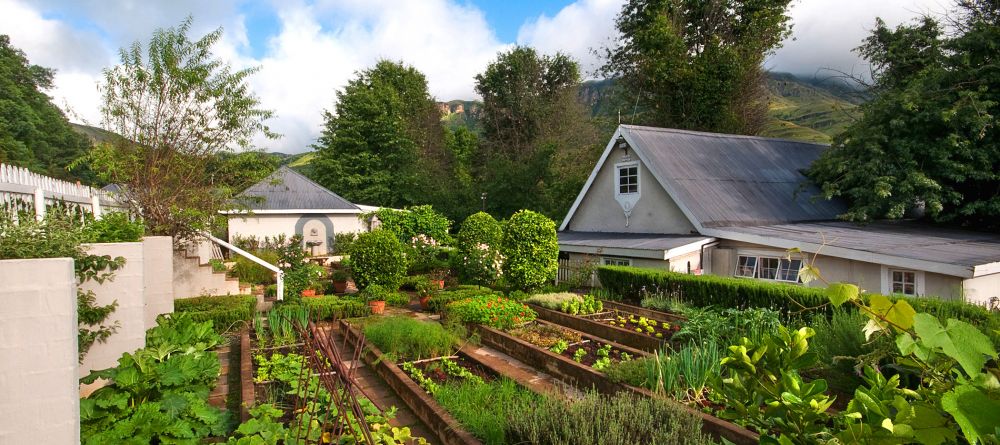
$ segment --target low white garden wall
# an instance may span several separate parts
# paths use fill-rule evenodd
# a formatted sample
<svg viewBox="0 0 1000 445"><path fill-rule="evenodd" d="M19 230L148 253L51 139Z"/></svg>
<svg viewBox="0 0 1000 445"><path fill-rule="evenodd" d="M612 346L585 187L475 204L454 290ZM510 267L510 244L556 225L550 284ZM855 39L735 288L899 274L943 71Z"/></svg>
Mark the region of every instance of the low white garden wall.
<svg viewBox="0 0 1000 445"><path fill-rule="evenodd" d="M79 391L77 381L77 318L76 285L72 259L67 258L51 259L0 260L0 386L0 444L79 444Z"/></svg>

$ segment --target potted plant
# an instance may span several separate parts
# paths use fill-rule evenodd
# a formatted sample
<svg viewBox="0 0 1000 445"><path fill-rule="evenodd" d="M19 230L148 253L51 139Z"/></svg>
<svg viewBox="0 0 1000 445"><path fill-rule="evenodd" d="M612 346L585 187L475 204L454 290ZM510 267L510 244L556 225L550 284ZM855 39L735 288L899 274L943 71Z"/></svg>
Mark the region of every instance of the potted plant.
<svg viewBox="0 0 1000 445"><path fill-rule="evenodd" d="M379 315L384 313L386 302L386 295L388 292L385 288L380 285L370 285L361 291L360 295L369 305L373 314Z"/></svg>
<svg viewBox="0 0 1000 445"><path fill-rule="evenodd" d="M341 294L346 292L349 278L349 275L347 271L343 269L337 269L332 272L331 277L333 283L334 291Z"/></svg>
<svg viewBox="0 0 1000 445"><path fill-rule="evenodd" d="M445 278L448 274L448 268L441 267L433 270L432 271L429 276L432 283L436 285L438 290L444 289Z"/></svg>
<svg viewBox="0 0 1000 445"><path fill-rule="evenodd" d="M419 299L421 307L425 311L429 309L429 301L435 292L435 291L439 289L438 284L428 279L420 280L416 285L416 289Z"/></svg>
<svg viewBox="0 0 1000 445"><path fill-rule="evenodd" d="M316 289L312 287L308 287L310 288L303 289L301 292L301 296L306 297L315 297L316 295Z"/></svg>

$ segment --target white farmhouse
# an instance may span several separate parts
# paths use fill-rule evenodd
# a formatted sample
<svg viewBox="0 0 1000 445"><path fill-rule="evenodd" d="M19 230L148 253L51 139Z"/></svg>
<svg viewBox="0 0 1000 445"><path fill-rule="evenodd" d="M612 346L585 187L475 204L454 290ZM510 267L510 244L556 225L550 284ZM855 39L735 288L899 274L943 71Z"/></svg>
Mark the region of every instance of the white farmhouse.
<svg viewBox="0 0 1000 445"><path fill-rule="evenodd" d="M988 304L1000 296L1000 234L942 228L910 221L885 222L857 225L836 219L845 210L844 203L817 198L819 191L802 174L828 146L785 140L623 125L618 128L559 229L560 256L572 263L596 258L601 264L652 267L675 271L798 283L801 260L787 257L786 250L796 247L816 258L816 264L829 282L852 282L871 292L932 296Z"/></svg>

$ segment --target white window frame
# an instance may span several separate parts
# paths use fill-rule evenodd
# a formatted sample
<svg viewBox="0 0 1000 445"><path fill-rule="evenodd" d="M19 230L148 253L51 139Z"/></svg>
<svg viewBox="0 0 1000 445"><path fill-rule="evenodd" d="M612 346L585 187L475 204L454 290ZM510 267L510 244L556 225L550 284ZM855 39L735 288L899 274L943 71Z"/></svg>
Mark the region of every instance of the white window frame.
<svg viewBox="0 0 1000 445"><path fill-rule="evenodd" d="M632 266L632 258L618 257L606 256L601 258L601 264L605 266Z"/></svg>
<svg viewBox="0 0 1000 445"><path fill-rule="evenodd" d="M616 196L639 196L641 193L641 169L637 161L632 161L628 162L623 162L615 164L615 180L614 184ZM636 180L636 190L633 192L621 192L621 182L622 174L621 176L622 169L635 168L636 172L635 176Z"/></svg>
<svg viewBox="0 0 1000 445"><path fill-rule="evenodd" d="M795 280L782 279L782 271L787 269L782 269L783 265L787 265L786 267L790 268L792 264L798 263L801 270L801 259L793 259L789 261L787 258L778 256L746 252L737 254L737 261L733 276L740 278L758 279L764 281L776 281L796 284L800 284L799 271L795 271ZM775 270L775 276L772 278L761 277L762 263L766 260L776 260L778 263ZM754 258L754 264L751 275L740 275L740 258Z"/></svg>
<svg viewBox="0 0 1000 445"><path fill-rule="evenodd" d="M916 271L901 269L889 269L889 283L890 291L894 294L899 294L911 296L915 296L919 295L917 287L917 273ZM901 275L902 281L900 281L902 291L897 292L894 288L897 282L894 275L898 273ZM904 290L907 284L912 284L912 293L908 293ZM912 281L907 280L907 275L912 275Z"/></svg>
<svg viewBox="0 0 1000 445"><path fill-rule="evenodd" d="M919 296L926 295L925 278L925 272L923 271L912 269L908 269L904 267L894 267L883 265L882 264L881 269L882 280L881 278L881 293L884 295L889 295L893 294L892 289L892 272L894 271L898 272L913 273L915 278L915 287L913 296Z"/></svg>

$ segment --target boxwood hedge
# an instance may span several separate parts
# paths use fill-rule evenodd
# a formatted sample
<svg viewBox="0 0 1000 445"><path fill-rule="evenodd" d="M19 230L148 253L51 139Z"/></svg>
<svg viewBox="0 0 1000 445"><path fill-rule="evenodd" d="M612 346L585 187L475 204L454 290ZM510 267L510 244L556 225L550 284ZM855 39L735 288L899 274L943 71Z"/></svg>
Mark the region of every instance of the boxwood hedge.
<svg viewBox="0 0 1000 445"><path fill-rule="evenodd" d="M252 318L255 311L257 302L256 297L249 295L227 295L225 296L208 296L180 299L174 301L174 311L188 313L194 321L200 322L211 320L217 332L225 332L240 326L242 322L248 322Z"/></svg>

